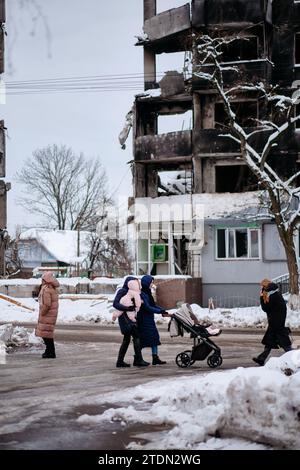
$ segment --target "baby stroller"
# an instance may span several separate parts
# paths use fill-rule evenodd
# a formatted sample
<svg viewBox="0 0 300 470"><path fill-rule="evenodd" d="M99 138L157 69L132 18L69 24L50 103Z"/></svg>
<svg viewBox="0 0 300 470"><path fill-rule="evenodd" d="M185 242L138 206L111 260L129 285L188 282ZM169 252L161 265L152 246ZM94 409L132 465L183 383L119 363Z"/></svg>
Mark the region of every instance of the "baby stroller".
<svg viewBox="0 0 300 470"><path fill-rule="evenodd" d="M191 366L196 361L200 361L207 358L207 363L209 367L214 368L221 366L222 363L221 350L209 337L211 336L205 327L205 326L199 324L195 324L196 317L193 312L189 304L183 304L181 308L176 312L173 315L168 327L171 337L184 335L184 331L188 332L193 340L193 345L192 350L186 350L180 353L176 357L176 364L180 367L185 368Z"/></svg>

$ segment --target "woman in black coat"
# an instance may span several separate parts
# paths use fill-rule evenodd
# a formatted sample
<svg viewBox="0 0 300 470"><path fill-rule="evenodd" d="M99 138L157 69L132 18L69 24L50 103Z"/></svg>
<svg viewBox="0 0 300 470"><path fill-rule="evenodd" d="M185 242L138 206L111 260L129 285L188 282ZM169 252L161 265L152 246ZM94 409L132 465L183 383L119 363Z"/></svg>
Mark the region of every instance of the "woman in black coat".
<svg viewBox="0 0 300 470"><path fill-rule="evenodd" d="M151 291L151 285L154 279L151 275L144 275L141 280L142 289L141 293L142 303L141 307L137 315L137 321L140 339L141 341L141 348L151 347L152 351L152 365L159 365L166 364L166 361L161 361L158 355L158 345L161 345L159 334L155 323L154 316L156 314L161 314L164 316L169 316L165 309L155 304Z"/></svg>
<svg viewBox="0 0 300 470"><path fill-rule="evenodd" d="M285 326L286 316L287 310L285 301L282 295L279 291L278 285L267 279L264 279L261 283L261 291L260 298L261 308L266 312L268 321L268 328L262 340L262 343L265 347L264 351L258 356L253 358L253 361L262 366L263 366L272 349L277 349L280 347L287 351L291 351L291 342L289 336L290 329Z"/></svg>
<svg viewBox="0 0 300 470"><path fill-rule="evenodd" d="M128 290L128 282L132 280L138 279L129 275L125 280L124 284L122 288L118 290L113 303L113 307L117 310L124 312L122 315L118 317L118 320L121 332L123 335L123 340L119 350L116 366L122 368L131 366L124 361L125 355L128 349L132 337L135 354L133 365L140 367L148 366L150 364L143 360L139 335L137 327L135 323L131 321L127 314L128 311L134 311L136 306L132 305L131 307L125 306L120 303L121 298L127 294Z"/></svg>

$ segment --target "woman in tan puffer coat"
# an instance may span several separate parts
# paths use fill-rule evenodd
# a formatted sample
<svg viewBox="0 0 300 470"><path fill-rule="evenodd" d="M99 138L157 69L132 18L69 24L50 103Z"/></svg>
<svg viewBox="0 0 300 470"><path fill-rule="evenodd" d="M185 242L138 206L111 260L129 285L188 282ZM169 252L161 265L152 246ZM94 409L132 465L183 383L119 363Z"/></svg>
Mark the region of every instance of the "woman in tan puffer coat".
<svg viewBox="0 0 300 470"><path fill-rule="evenodd" d="M42 283L39 295L39 314L38 323L35 332L36 336L42 337L46 346L46 350L42 356L44 358L55 358L54 331L58 313L58 291L59 283L51 272L45 272L42 277Z"/></svg>

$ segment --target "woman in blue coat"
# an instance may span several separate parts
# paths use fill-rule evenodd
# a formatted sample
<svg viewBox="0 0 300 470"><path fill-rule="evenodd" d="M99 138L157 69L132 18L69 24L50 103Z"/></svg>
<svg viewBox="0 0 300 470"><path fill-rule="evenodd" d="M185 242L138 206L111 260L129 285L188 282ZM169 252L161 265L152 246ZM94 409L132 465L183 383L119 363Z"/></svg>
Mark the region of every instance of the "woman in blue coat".
<svg viewBox="0 0 300 470"><path fill-rule="evenodd" d="M141 348L151 347L153 360L152 361L152 365L157 365L166 364L166 361L161 361L158 355L158 345L161 345L158 331L154 319L154 314L161 314L167 317L168 313L163 308L156 305L151 292L151 286L154 280L152 276L148 275L144 275L141 280L142 291L141 292L142 304L137 316L137 321L140 340L141 344Z"/></svg>

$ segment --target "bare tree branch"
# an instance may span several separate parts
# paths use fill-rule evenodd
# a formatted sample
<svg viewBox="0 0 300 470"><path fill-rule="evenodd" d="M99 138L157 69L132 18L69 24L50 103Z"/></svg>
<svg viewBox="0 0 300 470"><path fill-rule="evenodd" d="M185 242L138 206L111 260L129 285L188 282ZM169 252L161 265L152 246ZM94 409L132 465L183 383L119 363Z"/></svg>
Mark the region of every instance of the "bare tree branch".
<svg viewBox="0 0 300 470"><path fill-rule="evenodd" d="M226 89L223 76L223 72L229 68L221 62L222 54L221 50L226 42L226 38L211 38L207 35L200 38L198 47L199 63L199 70L195 72L196 76L210 83L221 99L227 116L229 120L229 134L222 135L239 144L242 157L259 182L268 194L270 203L269 208L275 220L280 238L285 249L290 277L290 292L299 297L298 272L298 266L294 243L294 230L300 222L300 188L294 185L296 178L300 175L300 171L287 178L280 176L277 170L266 162L274 146L279 145L279 141L286 131L292 127L300 119L300 115L293 117L294 108L297 103L295 99L276 92L278 87L270 86L268 91L263 83L253 84L239 83L233 87ZM262 98L280 113L280 124L272 119L257 120L263 128L253 130L249 133L239 124L237 116L232 107L232 102L236 97L238 93L257 93L256 99ZM272 131L265 142L262 152L250 143L250 137L266 131ZM207 61L211 65L207 71Z"/></svg>
<svg viewBox="0 0 300 470"><path fill-rule="evenodd" d="M39 214L47 219L47 224L54 228L61 229L75 229L80 228L82 230L95 228L97 221L102 215L99 210L103 201L109 202L106 192L106 174L99 160L87 160L83 154L75 155L70 147L53 145L35 151L31 159L27 160L24 167L17 175L19 181L26 189L25 195L19 203L28 210Z"/></svg>

